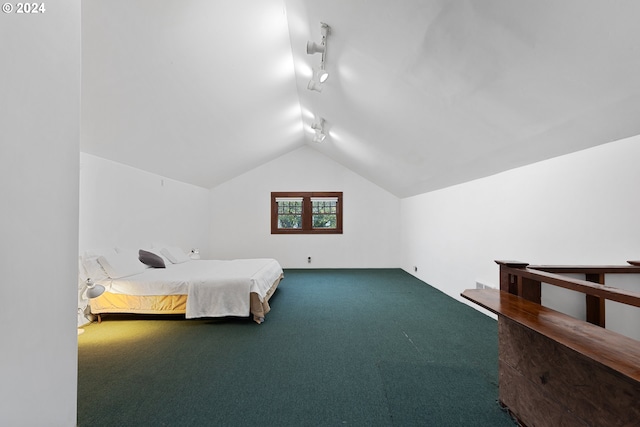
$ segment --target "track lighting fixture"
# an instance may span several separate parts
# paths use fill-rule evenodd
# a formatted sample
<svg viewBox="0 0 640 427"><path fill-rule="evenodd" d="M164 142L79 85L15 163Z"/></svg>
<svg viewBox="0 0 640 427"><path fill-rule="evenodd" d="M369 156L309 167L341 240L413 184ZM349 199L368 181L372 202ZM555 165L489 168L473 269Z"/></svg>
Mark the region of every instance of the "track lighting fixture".
<svg viewBox="0 0 640 427"><path fill-rule="evenodd" d="M320 44L310 41L307 42L307 54L321 53L322 55L320 67L317 71L314 71L313 78L309 83L307 88L310 90L314 90L319 92L323 91L321 85L328 79L329 75L325 68L325 62L327 46L327 38L330 28L327 24L321 22L321 28L322 40Z"/></svg>
<svg viewBox="0 0 640 427"><path fill-rule="evenodd" d="M330 27L325 23L321 23L321 30L322 40L320 44L310 41L307 42L307 54L323 53L323 56L326 52L326 42L327 36L329 32Z"/></svg>
<svg viewBox="0 0 640 427"><path fill-rule="evenodd" d="M325 121L323 118L319 118L319 122L317 123L312 123L311 128L315 131L315 135L313 139L313 142L319 142L317 143L323 142L326 138L325 130L324 129Z"/></svg>
<svg viewBox="0 0 640 427"><path fill-rule="evenodd" d="M314 70L312 79L309 82L307 88L310 90L314 90L322 93L322 84L326 81L328 77L328 73L323 69L317 69L319 70Z"/></svg>
<svg viewBox="0 0 640 427"><path fill-rule="evenodd" d="M308 40L307 45L307 54L324 53L325 51L325 45L323 44L318 44L314 42ZM324 44L324 40L323 38L323 42Z"/></svg>
<svg viewBox="0 0 640 427"><path fill-rule="evenodd" d="M318 92L322 92L322 87L321 83L313 79L311 80L310 80L308 84L307 89L312 90L314 90Z"/></svg>
<svg viewBox="0 0 640 427"><path fill-rule="evenodd" d="M321 69L317 71L316 76L317 78L320 83L323 83L328 79L329 75L327 71L323 69Z"/></svg>

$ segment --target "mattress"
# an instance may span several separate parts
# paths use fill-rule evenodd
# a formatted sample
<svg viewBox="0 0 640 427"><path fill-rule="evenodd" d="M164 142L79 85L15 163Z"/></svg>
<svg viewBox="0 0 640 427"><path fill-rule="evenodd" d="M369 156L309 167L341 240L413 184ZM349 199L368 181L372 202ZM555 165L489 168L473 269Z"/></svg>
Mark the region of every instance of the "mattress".
<svg viewBox="0 0 640 427"><path fill-rule="evenodd" d="M91 312L95 314L108 313L142 313L151 314L174 313L184 313L186 318L236 316L248 316L252 313L257 323L269 310L268 300L275 290L284 272L277 261L272 259L241 259L239 260L194 260L184 263L167 265L167 268L149 268L138 274L118 279L109 279L101 282L107 291L101 296L90 301Z"/></svg>

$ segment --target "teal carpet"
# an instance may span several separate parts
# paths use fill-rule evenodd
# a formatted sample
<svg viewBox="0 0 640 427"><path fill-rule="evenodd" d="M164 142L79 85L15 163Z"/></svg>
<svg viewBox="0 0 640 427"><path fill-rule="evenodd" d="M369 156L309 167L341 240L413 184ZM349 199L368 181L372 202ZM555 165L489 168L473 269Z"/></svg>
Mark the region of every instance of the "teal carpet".
<svg viewBox="0 0 640 427"><path fill-rule="evenodd" d="M497 403L497 322L447 296L399 269L373 270L288 270L271 302L272 310L262 326L242 318L184 320L179 317L108 316L101 324L88 325L84 334L79 336L78 419L79 426L437 426L512 426L516 425Z"/></svg>

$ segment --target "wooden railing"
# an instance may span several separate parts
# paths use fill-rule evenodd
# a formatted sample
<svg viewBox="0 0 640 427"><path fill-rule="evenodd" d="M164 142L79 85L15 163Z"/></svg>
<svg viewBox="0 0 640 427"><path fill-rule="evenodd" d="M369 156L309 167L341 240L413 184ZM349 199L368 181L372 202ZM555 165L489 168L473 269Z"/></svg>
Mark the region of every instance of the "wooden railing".
<svg viewBox="0 0 640 427"><path fill-rule="evenodd" d="M579 266L545 265L531 266L526 263L515 261L495 261L500 267L500 290L516 295L533 302L541 304L541 284L543 283L584 293L586 300L586 321L605 328L605 300L610 300L633 306L640 307L640 293L605 286L605 274L640 274L640 261L628 261L629 265L613 266ZM562 274L581 274L585 275L585 280L575 279Z"/></svg>
<svg viewBox="0 0 640 427"><path fill-rule="evenodd" d="M500 267L500 289L469 289L462 292L463 297L498 315L499 375L499 401L523 426L554 427L559 426L637 426L640 421L640 341L603 328L604 324L604 300L611 300L640 308L640 293L605 286L605 274L640 274L640 262L629 262L629 266L531 266L526 263L511 261L496 261ZM541 283L585 293L587 300L587 322L572 317L541 305ZM584 274L585 280L569 277L562 274Z"/></svg>

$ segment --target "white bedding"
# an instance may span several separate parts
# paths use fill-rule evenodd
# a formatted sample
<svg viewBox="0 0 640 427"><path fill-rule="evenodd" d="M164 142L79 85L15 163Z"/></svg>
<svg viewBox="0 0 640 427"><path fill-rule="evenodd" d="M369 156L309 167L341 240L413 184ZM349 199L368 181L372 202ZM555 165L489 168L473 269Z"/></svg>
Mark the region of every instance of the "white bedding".
<svg viewBox="0 0 640 427"><path fill-rule="evenodd" d="M234 316L248 316L250 312L250 293L255 292L262 302L272 284L282 275L283 270L275 259L240 259L238 260L194 260L178 264L170 264L165 268L149 268L138 274L118 279L112 279L102 282L110 293L134 295L187 295L186 318Z"/></svg>

